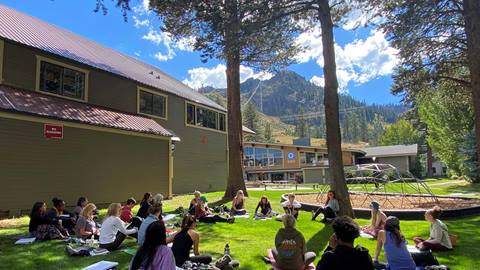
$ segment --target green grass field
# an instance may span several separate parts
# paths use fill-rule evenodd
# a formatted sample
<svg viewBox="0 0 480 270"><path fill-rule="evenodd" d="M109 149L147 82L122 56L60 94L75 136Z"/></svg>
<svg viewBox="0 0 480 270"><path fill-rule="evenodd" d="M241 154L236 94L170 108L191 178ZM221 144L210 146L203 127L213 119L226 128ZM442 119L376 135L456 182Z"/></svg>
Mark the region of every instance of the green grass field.
<svg viewBox="0 0 480 270"><path fill-rule="evenodd" d="M79 269L100 260L112 260L120 263L120 269L127 269L132 256L122 251L113 252L105 256L93 257L67 257L63 243L59 241L36 242L32 245L22 246L13 245L16 237L27 234L28 230L28 218L0 221L0 269ZM282 226L281 222L272 220L262 221L255 221L251 219L237 219L234 224L199 224L198 229L201 233L201 240L200 251L217 257L221 255L226 242L230 243L232 255L242 263L240 269L248 270L259 269L269 269L269 265L265 264L261 258L265 253L266 249L272 247L276 231ZM449 265L453 270L468 270L479 269L480 239L479 229L480 217L469 217L460 219L445 221L452 233L459 235L459 243L453 252L435 254L441 263ZM332 232L330 227L318 222L310 222L311 213L301 212L298 222L297 227L304 235L307 241L308 249L321 255ZM408 239L418 236L428 237L429 224L424 221L402 221L401 225L403 232ZM280 211L279 200L281 194L288 191L256 191L250 191L247 201L247 209L252 212L262 194L269 196L276 211ZM180 196L165 202L165 211L171 211L181 205L188 205L189 196ZM373 256L376 241L360 238L356 242L368 248ZM470 193L479 191L474 187L455 187L448 185L439 185L444 190L466 190ZM215 201L224 194L220 192L206 194L210 201ZM124 243L124 247L135 247L134 239L127 239ZM369 220L360 219L356 221L361 225L367 224Z"/></svg>

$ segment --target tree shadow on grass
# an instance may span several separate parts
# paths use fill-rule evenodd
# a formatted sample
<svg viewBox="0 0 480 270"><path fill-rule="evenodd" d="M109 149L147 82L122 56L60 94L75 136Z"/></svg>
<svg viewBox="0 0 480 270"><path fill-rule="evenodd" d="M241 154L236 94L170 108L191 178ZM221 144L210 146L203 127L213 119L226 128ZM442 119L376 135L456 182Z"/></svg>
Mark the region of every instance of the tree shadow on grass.
<svg viewBox="0 0 480 270"><path fill-rule="evenodd" d="M331 235L333 231L329 225L324 225L322 228L306 241L308 242L306 243L308 251L314 251L317 255L317 261L319 257L320 258L323 253L323 251L328 244Z"/></svg>

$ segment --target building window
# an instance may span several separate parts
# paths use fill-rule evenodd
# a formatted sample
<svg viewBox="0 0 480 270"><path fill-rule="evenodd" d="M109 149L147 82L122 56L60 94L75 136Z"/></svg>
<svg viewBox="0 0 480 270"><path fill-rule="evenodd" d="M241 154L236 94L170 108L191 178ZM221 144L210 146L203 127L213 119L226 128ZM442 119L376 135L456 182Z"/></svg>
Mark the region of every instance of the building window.
<svg viewBox="0 0 480 270"><path fill-rule="evenodd" d="M313 165L317 163L316 157L316 153L312 152L300 152L300 163L303 165Z"/></svg>
<svg viewBox="0 0 480 270"><path fill-rule="evenodd" d="M268 165L271 166L282 166L283 164L283 151L278 149L268 149Z"/></svg>
<svg viewBox="0 0 480 270"><path fill-rule="evenodd" d="M193 104L191 103L187 103L186 108L186 125L193 126L210 129L222 131L226 131L226 117L225 113L223 113L213 110L207 108L202 106Z"/></svg>
<svg viewBox="0 0 480 270"><path fill-rule="evenodd" d="M138 97L139 99L139 105L138 112L142 114L146 114L151 116L158 117L163 119L167 119L167 96L157 93L143 89L139 89Z"/></svg>
<svg viewBox="0 0 480 270"><path fill-rule="evenodd" d="M438 173L436 171L436 167L432 167L432 171L434 175L435 174Z"/></svg>
<svg viewBox="0 0 480 270"><path fill-rule="evenodd" d="M254 167L255 165L255 161L254 148L252 147L245 147L244 150L244 166L247 167Z"/></svg>
<svg viewBox="0 0 480 270"><path fill-rule="evenodd" d="M71 98L85 100L86 84L86 73L81 71L69 68L56 64L41 60L40 63L40 68L39 85L38 90L40 91Z"/></svg>
<svg viewBox="0 0 480 270"><path fill-rule="evenodd" d="M266 148L255 148L255 166L258 167L267 167L268 163L268 152Z"/></svg>

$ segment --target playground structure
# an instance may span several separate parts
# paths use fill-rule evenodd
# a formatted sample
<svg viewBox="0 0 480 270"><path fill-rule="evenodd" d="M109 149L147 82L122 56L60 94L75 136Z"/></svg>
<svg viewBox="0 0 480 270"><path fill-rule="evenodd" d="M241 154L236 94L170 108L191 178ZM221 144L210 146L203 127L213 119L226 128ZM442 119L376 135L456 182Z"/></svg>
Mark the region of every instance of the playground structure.
<svg viewBox="0 0 480 270"><path fill-rule="evenodd" d="M385 212L399 216L405 215L409 218L418 219L422 218L425 210L437 205L441 206L450 217L467 214L476 213L480 212L480 200L461 197L445 196L439 196L435 195L425 181L419 179L408 173L401 173L393 166L389 164L363 164L345 168L346 180L352 205L358 217L369 216L370 212L369 208L371 201L378 201ZM326 202L329 185L321 185L318 194L297 194L297 199L302 203L304 210L310 210L322 205Z"/></svg>

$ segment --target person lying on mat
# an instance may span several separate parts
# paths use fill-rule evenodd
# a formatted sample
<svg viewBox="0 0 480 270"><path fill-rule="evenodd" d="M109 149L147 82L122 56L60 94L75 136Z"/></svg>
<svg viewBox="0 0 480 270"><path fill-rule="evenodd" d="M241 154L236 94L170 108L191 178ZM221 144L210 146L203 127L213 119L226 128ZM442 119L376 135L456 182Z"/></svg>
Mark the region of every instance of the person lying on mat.
<svg viewBox="0 0 480 270"><path fill-rule="evenodd" d="M333 220L332 226L334 233L330 238L329 245L323 254L315 270L328 270L351 269L374 270L374 265L368 250L358 245L354 248L354 241L360 234L360 229L357 223L348 216L338 217Z"/></svg>
<svg viewBox="0 0 480 270"><path fill-rule="evenodd" d="M106 217L103 222L100 232L99 243L100 241L100 248L104 248L110 251L117 250L126 237L127 235L131 235L137 233L137 228L135 227L128 229L126 228L124 222L118 217L120 216L121 204L119 203L111 203L108 208Z"/></svg>
<svg viewBox="0 0 480 270"><path fill-rule="evenodd" d="M206 223L224 222L233 223L235 219L234 217L226 218L222 217L218 215L213 215L209 208L207 204L208 200L205 196L201 196L199 201L200 201L195 208L195 217L198 221Z"/></svg>
<svg viewBox="0 0 480 270"><path fill-rule="evenodd" d="M283 216L282 221L285 227L278 230L275 239L275 248L272 249L272 254L278 268L285 270L301 270L312 263L316 259L316 254L313 252L307 252L306 242L302 233L295 228L296 220L292 215L288 214Z"/></svg>
<svg viewBox="0 0 480 270"><path fill-rule="evenodd" d="M442 210L439 206L435 206L435 207L426 211L425 216L426 220L431 223L430 228L430 235L429 239L425 240L419 237L415 237L414 240L418 249L424 250L441 251L445 251L452 250L453 248L449 235L447 225L442 222L439 218L442 214Z"/></svg>
<svg viewBox="0 0 480 270"><path fill-rule="evenodd" d="M165 224L160 219L148 225L150 226L146 229L145 240L142 246L140 246L131 263L129 270L176 270L175 262L175 258L171 249L167 246L166 231Z"/></svg>
<svg viewBox="0 0 480 270"><path fill-rule="evenodd" d="M407 242L404 236L400 230L400 222L398 218L394 216L391 216L387 218L385 225L385 230L379 230L377 237L377 246L375 251L374 262L375 265L380 265L378 258L381 252L383 247L385 251L385 255L387 262L386 269L393 270L416 270L416 265L410 253L407 248Z"/></svg>
<svg viewBox="0 0 480 270"><path fill-rule="evenodd" d="M288 200L282 203L282 206L285 212L285 214L293 215L297 220L298 216L300 207L301 209L301 204L297 201L295 200L295 196L293 193L289 193L291 194L288 194Z"/></svg>
<svg viewBox="0 0 480 270"><path fill-rule="evenodd" d="M200 255L199 251L200 241L200 236L196 230L196 221L194 217L190 215L186 215L182 221L181 227L181 231L174 236L172 249L175 259L176 265L180 267L188 260L194 262L208 264L212 261L212 257L208 255ZM193 246L193 252L195 256L191 257L190 254Z"/></svg>
<svg viewBox="0 0 480 270"><path fill-rule="evenodd" d="M331 219L335 218L339 210L339 204L337 199L333 190L329 190L327 194L327 199L324 206L320 206L316 211L312 211L312 220L315 220L317 216L321 213L322 213L324 217L322 221L323 222L327 220L327 219Z"/></svg>
<svg viewBox="0 0 480 270"><path fill-rule="evenodd" d="M370 205L371 211L371 224L362 228L362 232L363 232L370 235L372 235L375 239L379 231L384 229L385 222L387 218L386 214L380 209L380 203L376 201L372 201Z"/></svg>
<svg viewBox="0 0 480 270"><path fill-rule="evenodd" d="M237 193L232 202L232 207L230 211L231 215L246 215L247 213L247 211L245 209L245 199L244 194L242 190L238 190Z"/></svg>
<svg viewBox="0 0 480 270"><path fill-rule="evenodd" d="M273 216L272 208L270 203L266 195L263 195L260 200L255 209L255 216L262 217L269 217ZM260 209L260 212L257 211Z"/></svg>
<svg viewBox="0 0 480 270"><path fill-rule="evenodd" d="M75 234L77 237L85 239L92 238L99 239L100 231L97 227L97 225L94 219L95 212L97 207L92 203L88 203L81 211L76 223L75 228Z"/></svg>

